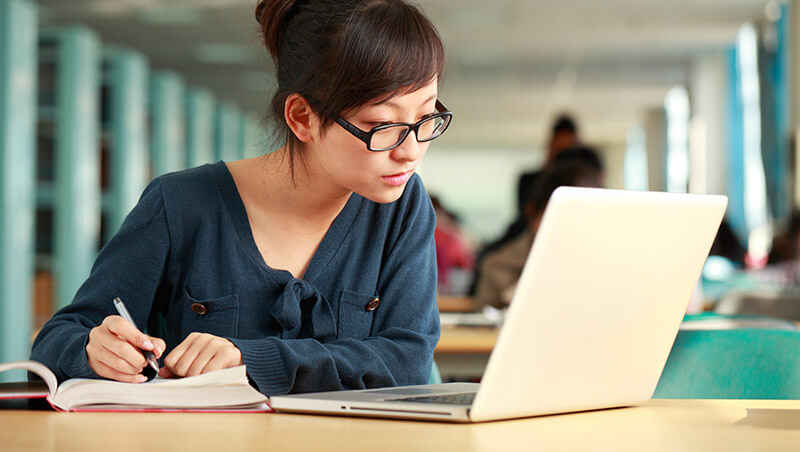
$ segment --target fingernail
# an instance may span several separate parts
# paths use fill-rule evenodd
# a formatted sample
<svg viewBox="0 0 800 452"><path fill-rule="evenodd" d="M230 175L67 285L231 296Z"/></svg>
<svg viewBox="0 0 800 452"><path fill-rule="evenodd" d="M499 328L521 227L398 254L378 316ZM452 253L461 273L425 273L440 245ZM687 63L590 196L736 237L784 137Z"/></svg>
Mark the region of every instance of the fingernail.
<svg viewBox="0 0 800 452"><path fill-rule="evenodd" d="M143 347L150 349L154 348L154 346L152 342L150 341L151 340L145 339L143 343Z"/></svg>
<svg viewBox="0 0 800 452"><path fill-rule="evenodd" d="M138 375L137 377L137 381L138 383L142 383L147 381L147 378L143 375Z"/></svg>

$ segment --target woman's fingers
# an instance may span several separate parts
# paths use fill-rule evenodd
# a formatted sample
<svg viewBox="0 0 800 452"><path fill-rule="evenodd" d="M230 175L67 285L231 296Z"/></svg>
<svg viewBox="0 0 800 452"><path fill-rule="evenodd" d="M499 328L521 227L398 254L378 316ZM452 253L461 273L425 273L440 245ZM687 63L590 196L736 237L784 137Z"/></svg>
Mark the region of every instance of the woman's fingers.
<svg viewBox="0 0 800 452"><path fill-rule="evenodd" d="M96 374L104 378L127 382L141 382L147 380L138 377L143 377L137 369L129 370L129 365L123 360L106 349L101 348L89 355L89 364Z"/></svg>
<svg viewBox="0 0 800 452"><path fill-rule="evenodd" d="M241 364L241 352L234 346L230 348L227 347L220 351L220 353L207 363L200 373L201 374L236 366Z"/></svg>
<svg viewBox="0 0 800 452"><path fill-rule="evenodd" d="M216 350L214 350L210 347L207 347L201 350L200 350L185 373L185 376L193 376L200 375L206 366L215 356Z"/></svg>
<svg viewBox="0 0 800 452"><path fill-rule="evenodd" d="M200 333L192 333L164 359L165 366L172 375L181 377L198 375L212 371L226 368L241 364L241 351L229 340L208 334Z"/></svg>
<svg viewBox="0 0 800 452"><path fill-rule="evenodd" d="M176 378L177 376L167 367L163 367L158 371L158 376L164 378Z"/></svg>
<svg viewBox="0 0 800 452"><path fill-rule="evenodd" d="M147 364L141 350L151 350L157 358L162 355L166 347L163 340L145 335L120 316L108 316L100 326L93 328L90 332L86 350L89 365L99 376L120 381L133 382L139 382L146 381L146 377L139 375Z"/></svg>
<svg viewBox="0 0 800 452"><path fill-rule="evenodd" d="M112 368L115 372L119 372L125 374L133 374L138 373L139 369L114 353L106 347L113 343L118 342L125 345L120 339L113 335L103 328L97 327L90 332L89 341L86 347L86 352L90 367L97 373L102 376L94 366L95 363L101 362L106 366Z"/></svg>
<svg viewBox="0 0 800 452"><path fill-rule="evenodd" d="M145 350L152 351L155 347L149 336L143 333L126 320L119 316L109 316L104 320L103 324L109 331L137 348Z"/></svg>
<svg viewBox="0 0 800 452"><path fill-rule="evenodd" d="M97 374L102 377L122 382L133 383L142 383L148 380L143 374L128 374L120 372L102 362L95 363L96 368L94 369Z"/></svg>
<svg viewBox="0 0 800 452"><path fill-rule="evenodd" d="M150 340L154 345L153 353L156 359L160 359L166 349L166 345L164 340L156 337L148 336Z"/></svg>
<svg viewBox="0 0 800 452"><path fill-rule="evenodd" d="M203 341L203 336L210 336L199 333L191 333L187 338L166 357L164 363L176 375L185 377L194 360L201 350L201 348L197 346L196 341Z"/></svg>
<svg viewBox="0 0 800 452"><path fill-rule="evenodd" d="M115 340L112 338L101 342L104 348L122 360L130 368L116 367L118 370L133 373L140 373L146 364L146 360L140 351L133 347L130 343L120 340Z"/></svg>

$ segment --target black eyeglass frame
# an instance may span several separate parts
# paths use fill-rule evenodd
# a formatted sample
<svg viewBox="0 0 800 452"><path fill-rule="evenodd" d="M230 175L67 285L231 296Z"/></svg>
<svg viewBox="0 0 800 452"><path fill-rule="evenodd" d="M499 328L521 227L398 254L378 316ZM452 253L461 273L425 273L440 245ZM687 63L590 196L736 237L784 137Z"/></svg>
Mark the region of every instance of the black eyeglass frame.
<svg viewBox="0 0 800 452"><path fill-rule="evenodd" d="M372 152L382 152L389 151L396 148L402 144L413 129L415 136L418 142L429 142L443 135L452 121L452 112L448 110L441 102L437 100L435 107L439 112L426 117L415 123L405 123L399 122L386 124L374 127L368 131L364 131L341 117L336 118L337 123L354 136L364 142L368 150ZM397 127L399 126L406 126L405 132L396 144L390 147L382 149L372 149L371 144L372 136L376 133L389 128ZM446 117L447 119L444 127L439 134L428 139L420 140L418 136L418 129L424 122L432 120L441 117Z"/></svg>

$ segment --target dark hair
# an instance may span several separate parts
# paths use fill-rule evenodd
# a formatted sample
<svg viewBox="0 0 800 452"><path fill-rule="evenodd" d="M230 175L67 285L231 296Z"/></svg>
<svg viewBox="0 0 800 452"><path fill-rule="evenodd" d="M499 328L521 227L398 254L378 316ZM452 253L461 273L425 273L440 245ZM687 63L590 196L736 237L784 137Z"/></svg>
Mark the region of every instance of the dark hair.
<svg viewBox="0 0 800 452"><path fill-rule="evenodd" d="M270 114L277 123L276 134L288 144L290 160L294 157L297 140L286 123L284 113L286 99L293 93L303 96L320 119L323 128L332 124L338 116L371 103L379 103L397 94L413 92L441 76L444 68L444 49L438 33L430 21L415 7L402 0L261 0L256 9L256 18L261 25L264 42L272 57L276 67L278 87L271 103Z"/></svg>
<svg viewBox="0 0 800 452"><path fill-rule="evenodd" d="M561 114L555 119L552 129L552 135L555 135L560 132L571 132L575 134L578 132L576 123L570 115L566 114Z"/></svg>
<svg viewBox="0 0 800 452"><path fill-rule="evenodd" d="M526 204L531 204L537 214L541 213L545 208L552 194L558 187L567 186L599 187L599 182L598 171L591 167L585 164L573 161L555 165L541 175L527 194L525 201Z"/></svg>
<svg viewBox="0 0 800 452"><path fill-rule="evenodd" d="M742 244L727 219L723 219L721 223L709 253L709 255L723 256L739 267L743 267L745 262L746 249Z"/></svg>
<svg viewBox="0 0 800 452"><path fill-rule="evenodd" d="M773 240L772 248L767 259L769 264L797 260L798 256L798 242L800 238L800 210L794 209L789 218L783 220L784 226L780 226L780 220L778 220L779 225L776 229L776 234ZM716 250L717 241L722 233L722 225L713 246L712 251ZM720 252L718 254L728 258L733 262L738 263L736 260ZM730 244L727 249L731 250ZM729 252L728 254L734 254Z"/></svg>
<svg viewBox="0 0 800 452"><path fill-rule="evenodd" d="M592 147L581 145L576 146L567 148L559 152L553 159L553 165L557 165L572 162L586 165L598 172L604 172L604 165L598 151Z"/></svg>
<svg viewBox="0 0 800 452"><path fill-rule="evenodd" d="M520 192L520 214L501 237L485 245L478 254L476 258L476 272L469 290L470 295L474 295L476 290L482 261L488 254L505 246L510 242L518 237L527 229L530 219L526 207L531 206L534 214L537 215L542 213L553 192L560 186L573 186L600 187L601 183L599 174L600 172L585 163L574 161L556 163L549 169L529 178L525 191Z"/></svg>

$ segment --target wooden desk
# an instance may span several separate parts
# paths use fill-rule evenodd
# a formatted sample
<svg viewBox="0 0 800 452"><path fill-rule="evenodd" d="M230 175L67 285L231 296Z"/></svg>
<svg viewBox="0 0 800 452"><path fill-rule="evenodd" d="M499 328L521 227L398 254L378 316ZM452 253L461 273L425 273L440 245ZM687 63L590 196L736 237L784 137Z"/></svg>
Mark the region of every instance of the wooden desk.
<svg viewBox="0 0 800 452"><path fill-rule="evenodd" d="M471 327L444 327L441 331L441 336L436 348L436 353L490 353L494 347L499 333L499 329L493 328Z"/></svg>
<svg viewBox="0 0 800 452"><path fill-rule="evenodd" d="M474 302L471 297L464 297L445 295L437 295L437 301L438 307L440 312L471 312L476 310Z"/></svg>
<svg viewBox="0 0 800 452"><path fill-rule="evenodd" d="M58 413L43 411L0 411L0 447L4 452L21 451L154 451L158 450L227 451L249 450L388 451L428 450L433 451L556 450L739 451L796 450L800 441L800 401L734 401L662 400L652 401L640 407L467 425L422 422L281 414L133 414Z"/></svg>
<svg viewBox="0 0 800 452"><path fill-rule="evenodd" d="M461 380L468 380L472 377L478 377L482 376L490 354L497 340L499 329L470 327L446 327L441 329L441 336L434 353L434 358L444 380L454 379Z"/></svg>
<svg viewBox="0 0 800 452"><path fill-rule="evenodd" d="M435 350L434 358L445 381L450 377L461 380L465 377L482 375L491 352L497 340L499 329L472 327L442 327L440 339ZM694 322L686 322L680 327L684 329L692 329ZM711 325L705 324L703 328L709 328ZM800 322L794 323L800 328Z"/></svg>

